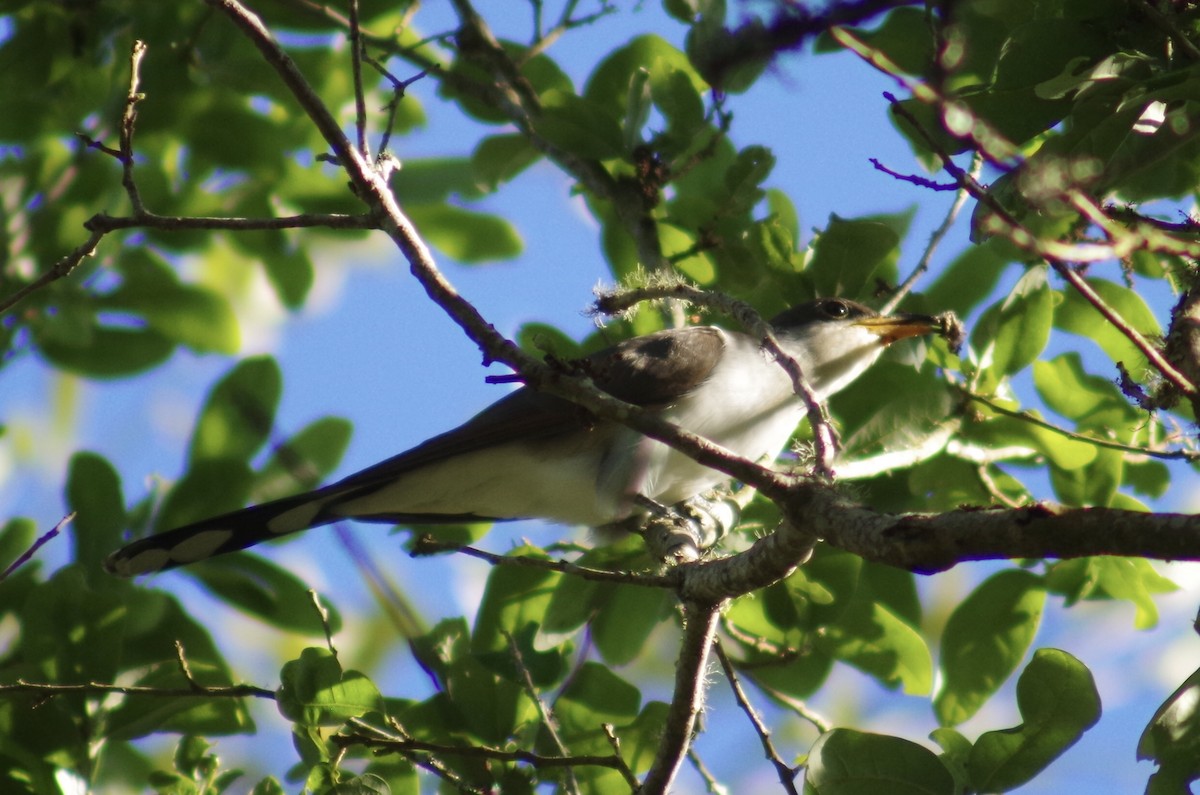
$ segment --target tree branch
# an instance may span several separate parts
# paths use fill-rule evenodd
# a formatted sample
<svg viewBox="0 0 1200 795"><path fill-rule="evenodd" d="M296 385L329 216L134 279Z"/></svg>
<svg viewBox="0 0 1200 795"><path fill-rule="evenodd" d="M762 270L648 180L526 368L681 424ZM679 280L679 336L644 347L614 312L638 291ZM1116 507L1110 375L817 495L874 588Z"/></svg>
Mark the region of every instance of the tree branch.
<svg viewBox="0 0 1200 795"><path fill-rule="evenodd" d="M211 686L196 685L184 688L168 688L137 686L127 686L94 682L77 684L37 683L18 679L14 684L0 684L0 693L39 693L53 696L62 694L81 693L87 695L114 694L129 695L143 695L155 697L195 697L238 698L253 697L273 700L277 697L274 691L251 685Z"/></svg>
<svg viewBox="0 0 1200 795"><path fill-rule="evenodd" d="M684 633L676 666L675 686L657 753L639 791L639 795L658 795L669 791L690 746L696 721L703 704L708 663L722 602L684 601Z"/></svg>
<svg viewBox="0 0 1200 795"><path fill-rule="evenodd" d="M763 748L764 754L774 767L784 791L790 795L799 795L794 782L798 771L785 763L775 748L770 730L749 701L734 667L719 641L714 643L716 654L737 703L750 721Z"/></svg>

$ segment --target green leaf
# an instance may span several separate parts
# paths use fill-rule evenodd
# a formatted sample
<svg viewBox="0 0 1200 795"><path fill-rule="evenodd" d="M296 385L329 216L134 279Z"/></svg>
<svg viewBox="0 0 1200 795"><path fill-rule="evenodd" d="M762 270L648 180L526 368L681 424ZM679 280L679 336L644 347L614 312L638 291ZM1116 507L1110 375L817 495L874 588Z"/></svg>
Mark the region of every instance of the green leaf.
<svg viewBox="0 0 1200 795"><path fill-rule="evenodd" d="M656 35L641 35L633 38L625 45L614 50L596 67L589 78L584 95L591 102L603 108L615 119L626 112L628 97L628 91L634 75L639 70L650 71L652 88L676 70L690 77L697 91L704 90L704 85L684 54L664 39Z"/></svg>
<svg viewBox="0 0 1200 795"><path fill-rule="evenodd" d="M704 127L704 101L700 95L694 73L657 62L650 85L650 91L653 102L667 120L669 134L681 149L696 144L696 131Z"/></svg>
<svg viewBox="0 0 1200 795"><path fill-rule="evenodd" d="M291 495L297 492L315 488L333 471L341 460L350 440L353 428L350 422L342 418L325 417L311 423L274 450L269 460L258 474L254 491L256 503Z"/></svg>
<svg viewBox="0 0 1200 795"><path fill-rule="evenodd" d="M623 665L633 661L643 651L650 633L669 615L672 599L668 593L662 589L620 584L613 588L591 622L591 632L598 651L607 662L614 665Z"/></svg>
<svg viewBox="0 0 1200 795"><path fill-rule="evenodd" d="M624 152L622 131L617 117L606 112L603 106L569 92L554 90L542 95L542 111L534 120L534 130L551 143L579 157L595 160L605 160L619 157Z"/></svg>
<svg viewBox="0 0 1200 795"><path fill-rule="evenodd" d="M222 459L205 459L193 463L182 478L174 484L154 517L154 529L162 531L185 525L245 506L253 481L253 474L245 461Z"/></svg>
<svg viewBox="0 0 1200 795"><path fill-rule="evenodd" d="M1074 289L1061 291L1062 299L1056 310L1054 321L1056 328L1091 339L1115 362L1122 362L1130 373L1140 373L1147 365L1145 357L1126 336L1105 320L1094 307ZM1103 301L1135 329L1150 338L1161 333L1161 327L1142 297L1132 290L1108 281L1099 279L1086 279L1087 282Z"/></svg>
<svg viewBox="0 0 1200 795"><path fill-rule="evenodd" d="M1050 471L1051 481L1057 497L1063 504L1073 506L1110 506L1122 481L1124 455L1121 451L1107 448L1097 448L1093 460L1083 467L1068 469L1052 467Z"/></svg>
<svg viewBox="0 0 1200 795"><path fill-rule="evenodd" d="M627 96L627 105L622 123L624 151L631 152L643 142L641 132L648 119L651 108L651 101L649 81L649 72L643 68L634 72L630 81Z"/></svg>
<svg viewBox="0 0 1200 795"><path fill-rule="evenodd" d="M1084 369L1081 355L1072 351L1060 355L1049 361L1034 361L1034 383L1039 395L1051 410L1078 423L1100 429L1123 430L1140 421L1111 380L1088 374Z"/></svg>
<svg viewBox="0 0 1200 795"><path fill-rule="evenodd" d="M212 389L202 409L192 436L188 460L193 463L207 459L228 459L248 461L270 436L282 388L282 378L277 364L272 357L256 357L241 361Z"/></svg>
<svg viewBox="0 0 1200 795"><path fill-rule="evenodd" d="M854 35L873 48L880 51L906 74L923 75L931 68L934 56L933 39L929 34L929 21L924 10L913 8L895 8L884 17L883 23L873 30L854 29ZM826 32L818 37L814 50L818 53L837 52L841 49Z"/></svg>
<svg viewBox="0 0 1200 795"><path fill-rule="evenodd" d="M955 791L954 778L939 758L926 748L902 738L843 729L835 729L822 735L809 752L804 779L805 793L813 795L876 795L885 792L891 795L952 795Z"/></svg>
<svg viewBox="0 0 1200 795"><path fill-rule="evenodd" d="M951 614L944 631L941 644L942 686L933 703L935 713L942 726L957 725L974 715L1016 669L1036 635L1045 601L1045 591L1041 578L1022 570L1012 569L997 573L980 584Z"/></svg>
<svg viewBox="0 0 1200 795"><path fill-rule="evenodd" d="M205 585L214 595L244 612L281 629L316 637L324 637L324 630L309 592L309 585L287 569L250 553L240 553L205 560L187 568L187 572ZM340 616L335 608L323 599L331 632L338 632L341 626Z"/></svg>
<svg viewBox="0 0 1200 795"><path fill-rule="evenodd" d="M813 241L811 259L806 270L814 282L818 295L854 297L859 296L877 269L896 256L900 238L892 227L879 221L860 219L843 219L833 214L825 229Z"/></svg>
<svg viewBox="0 0 1200 795"><path fill-rule="evenodd" d="M145 248L135 248L121 257L119 268L123 277L123 283L113 292L98 299L97 306L103 310L126 312L143 321L147 327L199 353L215 352L229 354L236 352L240 344L240 335L236 317L225 298L209 289L180 283L170 265Z"/></svg>
<svg viewBox="0 0 1200 795"><path fill-rule="evenodd" d="M529 626L539 627L560 575L544 569L520 566L497 566L491 569L476 617L471 647L473 653L502 652L508 656L510 645L507 636L519 634ZM510 556L545 559L544 553L532 547L522 547L511 551Z"/></svg>
<svg viewBox="0 0 1200 795"><path fill-rule="evenodd" d="M476 199L484 195L476 179L476 172L470 159L458 157L424 158L405 161L401 169L394 178L396 197L406 205L432 205L444 203L451 198Z"/></svg>
<svg viewBox="0 0 1200 795"><path fill-rule="evenodd" d="M297 309L304 303L315 281L315 272L313 264L305 250L283 247L282 249L260 258L262 266L281 303L289 309Z"/></svg>
<svg viewBox="0 0 1200 795"><path fill-rule="evenodd" d="M932 689L933 676L931 655L920 633L884 606L857 593L849 608L835 623L826 628L826 634L814 640L816 647L873 676L888 687L902 687L904 692L913 695L925 695Z"/></svg>
<svg viewBox="0 0 1200 795"><path fill-rule="evenodd" d="M69 337L50 332L51 324L32 325L34 341L44 356L54 365L78 374L99 379L125 377L153 367L165 361L174 350L176 343L155 330L140 330L96 325L88 328L81 335Z"/></svg>
<svg viewBox="0 0 1200 795"><path fill-rule="evenodd" d="M662 253L670 261L674 267L691 280L702 286L713 284L717 275L715 264L710 256L706 252L696 250L696 238L685 230L668 223L659 223L657 226Z"/></svg>
<svg viewBox="0 0 1200 795"><path fill-rule="evenodd" d="M514 133L489 136L482 139L473 152L471 158L471 166L475 181L491 191L496 190L501 183L510 181L538 160L542 155L529 142L528 138L521 134Z"/></svg>
<svg viewBox="0 0 1200 795"><path fill-rule="evenodd" d="M614 673L610 667L596 662L587 661L575 672L555 702L555 713L570 736L579 737L589 734L596 742L597 750L606 742L599 730L604 723L614 724L630 720L636 716L641 708L641 695L637 688Z"/></svg>
<svg viewBox="0 0 1200 795"><path fill-rule="evenodd" d="M1196 671L1160 706L1140 737L1137 749L1137 759L1156 761L1160 769L1151 779L1147 792L1153 795L1170 792L1181 793L1189 791L1188 784L1200 778L1200 683L1200 671Z"/></svg>
<svg viewBox="0 0 1200 795"><path fill-rule="evenodd" d="M1096 556L1056 562L1048 570L1046 580L1048 589L1066 596L1068 605L1082 599L1096 600L1105 599L1116 599L1129 601L1136 607L1135 626L1140 629L1152 628L1157 622L1157 609L1152 595L1177 591L1178 586L1155 570L1150 562L1141 558L1127 558L1111 556Z"/></svg>
<svg viewBox="0 0 1200 795"><path fill-rule="evenodd" d="M281 684L277 694L277 705L282 715L290 721L307 726L325 726L338 725L351 718L359 717L370 711L380 711L383 706L381 695L372 682L361 673L351 670L343 672L337 658L326 649L310 647L303 650L299 658L285 663L280 674Z"/></svg>
<svg viewBox="0 0 1200 795"><path fill-rule="evenodd" d="M7 521L0 530L0 572L4 570L31 549L37 535L37 525L33 520L25 518L14 518Z"/></svg>
<svg viewBox="0 0 1200 795"><path fill-rule="evenodd" d="M1047 268L1038 266L1027 271L1003 302L990 308L976 325L972 337L972 346L979 354L983 363L994 373L989 386L999 383L1001 377L1018 372L1036 359L1048 341L1054 315L1054 294L1049 288L1046 280Z"/></svg>
<svg viewBox="0 0 1200 795"><path fill-rule="evenodd" d="M957 787L956 792L962 792L966 791L968 779L966 768L973 744L963 735L955 729L943 727L935 730L929 734L930 738L942 748L943 753L939 755L942 761L951 772L956 782Z"/></svg>
<svg viewBox="0 0 1200 795"><path fill-rule="evenodd" d="M30 678L61 683L111 682L115 679L121 662L121 627L127 616L125 604L118 589L111 587L91 587L81 565L72 565L58 570L50 579L34 588L20 609L22 632L22 662L31 668Z"/></svg>
<svg viewBox="0 0 1200 795"><path fill-rule="evenodd" d="M128 697L117 708L107 714L105 735L111 740L130 740L166 732L212 736L256 733L256 728L243 699L196 696L174 697ZM136 686L163 689L181 689L190 687L191 683L182 676L177 659L155 664L135 682ZM227 687L234 684L222 667L194 658L189 654L189 670L193 681L207 687Z"/></svg>
<svg viewBox="0 0 1200 795"><path fill-rule="evenodd" d="M762 200L765 194L760 186L769 176L776 162L774 154L766 147L758 146L748 146L738 152L737 156L724 175L724 184L727 196L727 203L722 212L732 215L747 213Z"/></svg>
<svg viewBox="0 0 1200 795"><path fill-rule="evenodd" d="M994 238L980 245L969 246L948 265L936 279L926 293L927 303L938 311L951 310L965 317L992 292L1010 261L1000 242Z"/></svg>
<svg viewBox="0 0 1200 795"><path fill-rule="evenodd" d="M1051 762L1073 745L1100 718L1100 700L1091 675L1087 668L1071 655L1057 649L1040 649L1022 673L1017 685L1017 701L1023 720L1021 724L1010 729L986 732L975 743L968 764L972 786L978 791L1001 792L1018 787L1034 778Z"/></svg>
<svg viewBox="0 0 1200 795"><path fill-rule="evenodd" d="M517 231L508 221L497 216L475 212L450 205L412 205L405 208L414 224L428 241L447 256L459 262L471 264L485 261L511 259L523 251L523 243Z"/></svg>
<svg viewBox="0 0 1200 795"><path fill-rule="evenodd" d="M98 572L102 560L120 543L126 520L126 515L119 474L106 459L94 453L80 452L72 456L67 481L67 504L77 514L73 520L74 560L83 564L89 572Z"/></svg>

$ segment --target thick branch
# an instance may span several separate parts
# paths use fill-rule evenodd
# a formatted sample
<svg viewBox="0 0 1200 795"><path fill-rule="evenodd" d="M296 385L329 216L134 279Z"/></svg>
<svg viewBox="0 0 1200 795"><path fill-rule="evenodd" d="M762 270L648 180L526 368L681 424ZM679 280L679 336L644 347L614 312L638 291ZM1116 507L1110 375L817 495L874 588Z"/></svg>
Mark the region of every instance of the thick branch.
<svg viewBox="0 0 1200 795"><path fill-rule="evenodd" d="M1140 557L1169 561L1200 560L1200 515L1159 514L1108 508L1071 508L1042 504L1009 509L969 508L937 514L884 514L847 502L827 485L806 483L795 486L787 497L778 501L786 519L774 532L757 540L748 550L732 557L683 565L673 570L682 599L710 604L756 591L784 578L807 559L817 538L867 559L924 574L940 572L962 562L1022 558L1074 558L1101 555Z"/></svg>
<svg viewBox="0 0 1200 795"><path fill-rule="evenodd" d="M938 514L890 515L846 504L828 489L810 488L796 510L789 504L784 509L803 530L819 534L826 542L867 559L924 574L946 570L961 562L1021 558L1074 558L1101 555L1142 557L1163 560L1200 560L1200 515L1158 514L1107 508L1067 508L1042 504L1013 509L964 509ZM798 532L785 527L777 535Z"/></svg>

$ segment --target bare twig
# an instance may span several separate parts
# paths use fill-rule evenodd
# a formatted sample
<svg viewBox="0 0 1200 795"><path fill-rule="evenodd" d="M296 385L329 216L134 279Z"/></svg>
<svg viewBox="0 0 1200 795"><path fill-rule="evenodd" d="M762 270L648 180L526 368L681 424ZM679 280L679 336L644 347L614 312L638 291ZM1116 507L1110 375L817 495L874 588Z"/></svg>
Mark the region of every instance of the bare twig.
<svg viewBox="0 0 1200 795"><path fill-rule="evenodd" d="M309 588L307 592L317 616L321 624L327 644L327 648L334 659L338 660L338 652L333 642L332 631L329 621L329 612L321 602L320 596L316 590Z"/></svg>
<svg viewBox="0 0 1200 795"><path fill-rule="evenodd" d="M549 769L590 766L618 769L625 764L619 757L597 755L551 756L523 750L507 750L484 745L454 745L424 741L409 737L384 738L376 735L354 734L336 734L331 739L336 745L345 747L358 746L404 754L422 752L445 756L459 756L468 758L523 763L541 769Z"/></svg>
<svg viewBox="0 0 1200 795"><path fill-rule="evenodd" d="M358 0L349 0L349 15L351 60L355 105L355 120L358 150L364 160L370 159L366 130L367 126L366 111L362 75L362 64L363 44L360 25Z"/></svg>
<svg viewBox="0 0 1200 795"><path fill-rule="evenodd" d="M93 254L104 233L93 231L86 241L56 262L53 266L34 281L26 285L7 297L0 301L0 314L6 312L23 300L29 295L51 283L68 275L87 257Z"/></svg>
<svg viewBox="0 0 1200 795"><path fill-rule="evenodd" d="M535 685L516 640L511 633L504 631L505 636L514 665L520 676L520 682L527 695L537 708L541 723L559 755L567 758L570 754L558 731L558 725L548 706L542 698ZM568 792L579 794L579 784L573 769L568 767L566 771L566 779L565 786Z"/></svg>
<svg viewBox="0 0 1200 795"><path fill-rule="evenodd" d="M1027 411L1019 411L1007 408L989 397L975 393L963 387L959 387L963 395L971 400L982 404L999 414L1024 421L1067 438L1095 446L1132 454L1167 460L1200 461L1200 450L1161 450L1122 443L1068 430L1038 417Z"/></svg>
<svg viewBox="0 0 1200 795"><path fill-rule="evenodd" d="M826 733L833 728L832 722L812 709L803 701L787 694L765 686L760 683L756 683L758 687L783 706L811 724L819 733Z"/></svg>
<svg viewBox="0 0 1200 795"><path fill-rule="evenodd" d="M437 755L422 751L407 750L393 746L392 751L403 756L413 764L430 772L452 785L455 789L467 795L491 795L491 791L471 786L456 772L443 763ZM350 718L348 724L384 742L404 743L413 739L398 719L389 715L385 720L397 734L391 734L359 718ZM350 748L349 743L342 748Z"/></svg>
<svg viewBox="0 0 1200 795"><path fill-rule="evenodd" d="M133 176L134 160L132 143L137 117L137 105L145 96L138 91L140 80L140 66L146 52L146 44L137 39L132 46L130 62L130 83L121 124L120 145L120 160L122 164L122 184L128 196L134 213L139 214L145 210Z"/></svg>
<svg viewBox="0 0 1200 795"><path fill-rule="evenodd" d="M727 787L721 784L696 751L694 745L688 749L687 757L689 761L705 783L705 787L707 792L713 795L728 795L729 791Z"/></svg>
<svg viewBox="0 0 1200 795"><path fill-rule="evenodd" d="M19 679L13 684L0 684L0 693L43 693L51 696L74 693L89 695L116 694L172 698L185 697L240 698L253 697L274 700L276 696L275 691L250 685L214 686L196 685L184 688L168 688L119 685L95 682L76 684L38 683Z"/></svg>
<svg viewBox="0 0 1200 795"><path fill-rule="evenodd" d="M167 216L144 212L138 215L125 217L110 216L104 213L95 214L84 225L88 230L102 234L119 230L135 228L150 228L168 231L199 230L226 230L230 231L275 230L307 228L356 229L366 230L379 228L379 219L370 214L347 215L341 214L308 213L289 216L261 218L187 216Z"/></svg>
<svg viewBox="0 0 1200 795"><path fill-rule="evenodd" d="M924 273L929 269L934 253L953 227L970 194L966 187L960 183L956 183L958 191L941 224L934 230L918 263L890 298L880 309L881 314L888 314L895 310L902 300L913 288ZM968 172L972 178L977 180L981 172L983 164L983 157L977 154L973 160L972 165Z"/></svg>
<svg viewBox="0 0 1200 795"><path fill-rule="evenodd" d="M640 790L640 784L630 768L624 763L624 759L620 754L620 741L615 732L613 725L608 723L603 723L601 727L606 740L614 752L615 758L621 761L621 766L617 768L634 794Z"/></svg>
<svg viewBox="0 0 1200 795"><path fill-rule="evenodd" d="M40 548L59 535L62 529L75 518L76 512L71 512L65 516L49 530L34 541L32 545L8 565L0 576L0 582L6 579L16 570L33 558Z"/></svg>
<svg viewBox="0 0 1200 795"><path fill-rule="evenodd" d="M922 136L931 150L939 154L944 169L950 174L976 199L987 206L988 210L1004 225L1007 238L1016 245L1040 256L1115 328L1131 341L1155 368L1182 394L1190 398L1198 393L1198 388L1168 362L1162 353L1105 301L1069 263L1119 259L1138 249L1157 250L1193 257L1200 255L1200 244L1177 241L1175 246L1151 246L1146 236L1123 232L1094 201L1077 190L1068 190L1068 199L1081 215L1111 236L1121 235L1121 245L1064 243L1044 240L1029 230L968 172L953 162L921 124L893 95L884 94L893 104L893 111L906 119ZM979 153L986 155L988 151L976 140Z"/></svg>
<svg viewBox="0 0 1200 795"><path fill-rule="evenodd" d="M676 583L672 576L634 572L610 571L585 567L563 560L556 561L537 557L495 554L474 547L440 541L430 536L424 536L416 540L412 555L416 556L444 552L456 552L485 561L491 565L515 566L563 573L594 581L637 585L645 587L672 588Z"/></svg>
<svg viewBox="0 0 1200 795"><path fill-rule="evenodd" d="M719 639L714 641L716 656L721 665L736 701L749 720L760 741L765 755L774 767L784 791L792 795L799 795L794 782L798 771L787 764L775 748L769 729L750 702L742 686L735 668L723 649Z"/></svg>
<svg viewBox="0 0 1200 795"><path fill-rule="evenodd" d="M558 21L549 31L542 32L540 20L541 2L535 2L535 12L534 39L531 45L522 55L521 62L526 62L544 52L558 40L563 34L572 29L588 25L618 10L616 5L603 4L599 10L577 18L573 16L579 0L569 0L564 5Z"/></svg>
<svg viewBox="0 0 1200 795"><path fill-rule="evenodd" d="M181 640L176 639L174 642L177 662L181 672L185 679L194 691L201 692L204 688L193 676L186 655L185 648Z"/></svg>

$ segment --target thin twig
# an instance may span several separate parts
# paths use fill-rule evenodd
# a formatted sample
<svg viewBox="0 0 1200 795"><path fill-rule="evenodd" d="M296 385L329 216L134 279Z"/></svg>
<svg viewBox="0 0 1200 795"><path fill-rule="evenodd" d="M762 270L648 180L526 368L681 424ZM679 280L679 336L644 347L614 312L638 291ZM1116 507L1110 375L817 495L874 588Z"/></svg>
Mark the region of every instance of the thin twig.
<svg viewBox="0 0 1200 795"><path fill-rule="evenodd" d="M1068 430L1035 416L1027 411L1019 411L1007 408L989 397L978 394L960 386L961 393L971 400L982 404L999 414L1024 421L1067 438L1094 446L1121 451L1127 453L1168 460L1200 461L1200 451L1192 450L1158 450L1122 443Z"/></svg>
<svg viewBox="0 0 1200 795"><path fill-rule="evenodd" d="M87 257L93 254L97 245L104 236L103 232L93 231L86 241L56 262L53 266L34 281L16 291L9 296L0 301L0 314L3 314L34 292L57 280L67 276Z"/></svg>
<svg viewBox="0 0 1200 795"><path fill-rule="evenodd" d="M33 558L40 548L59 535L62 529L75 518L76 512L70 512L65 516L49 530L34 541L32 545L7 566L0 576L0 583L19 568Z"/></svg>
<svg viewBox="0 0 1200 795"><path fill-rule="evenodd" d="M535 686L518 644L513 635L505 630L504 633L515 668L520 675L521 684L538 711L539 719L560 756L567 757L570 753L559 733L556 720ZM580 791L578 781L572 768L567 768L565 786L568 792L578 795Z"/></svg>
<svg viewBox="0 0 1200 795"><path fill-rule="evenodd" d="M171 231L198 230L216 230L239 231L314 228L371 230L380 228L379 218L371 214L348 214L306 213L289 216L259 218L188 216L168 216L147 212L138 215L121 217L98 213L83 224L87 230L103 234L113 231L136 228L150 228Z"/></svg>
<svg viewBox="0 0 1200 795"><path fill-rule="evenodd" d="M833 726L831 721L808 707L805 702L787 694L763 685L760 681L755 684L773 699L809 723L820 733L825 733L831 730Z"/></svg>
<svg viewBox="0 0 1200 795"><path fill-rule="evenodd" d="M167 688L119 685L95 682L75 684L38 683L19 679L13 684L0 684L0 693L41 693L51 695L78 693L89 695L96 694L143 695L157 697L197 697L236 698L253 697L273 700L277 697L275 691L250 685L214 686L195 686L184 688Z"/></svg>
<svg viewBox="0 0 1200 795"><path fill-rule="evenodd" d="M366 107L363 89L362 70L362 60L363 44L360 25L358 0L349 0L349 14L351 58L355 106L355 120L358 149L361 156L365 161L370 159L366 133Z"/></svg>
<svg viewBox="0 0 1200 795"><path fill-rule="evenodd" d="M641 787L640 783L629 767L625 764L620 752L620 741L615 732L614 726L609 723L602 723L601 728L606 740L614 752L614 757L622 762L617 769L624 778L632 793L638 793Z"/></svg>
<svg viewBox="0 0 1200 795"><path fill-rule="evenodd" d="M771 738L770 730L749 701L734 667L724 650L718 638L714 643L714 650L717 658L721 665L736 701L749 720L763 748L764 753L775 769L783 790L791 795L799 795L795 785L797 770L788 765L778 753Z"/></svg>
<svg viewBox="0 0 1200 795"><path fill-rule="evenodd" d="M121 124L120 143L120 160L122 164L122 184L129 198L134 214L144 213L145 209L135 182L133 172L134 167L133 140L137 117L137 105L145 96L139 92L140 74L140 67L147 48L146 43L136 39L132 46L130 61L130 83Z"/></svg>
<svg viewBox="0 0 1200 795"><path fill-rule="evenodd" d="M327 644L327 648L334 659L338 660L338 652L333 642L332 631L329 621L329 612L321 602L318 592L314 589L310 588L307 592L322 627Z"/></svg>
<svg viewBox="0 0 1200 795"><path fill-rule="evenodd" d="M1167 361L1163 354L1106 302L1068 262L1073 261L1098 261L1102 259L1121 258L1145 243L1145 237L1128 235L1121 246L1064 243L1042 240L1022 224L985 188L969 173L956 164L938 145L917 119L892 94L884 93L896 113L906 119L923 137L927 146L941 157L943 168L1005 225L1008 239L1016 245L1040 256L1115 328L1130 341L1167 380L1186 397L1191 398L1198 393L1197 387ZM1067 192L1069 200L1086 219L1104 229L1107 234L1121 234L1100 206L1077 190ZM1180 244L1179 249L1169 252L1194 256L1200 252L1200 244ZM978 152L985 155L987 151L977 142Z"/></svg>
<svg viewBox="0 0 1200 795"><path fill-rule="evenodd" d="M880 308L880 312L885 315L893 312L903 299L913 288L922 275L929 270L934 253L953 227L970 194L966 187L956 182L958 190L950 207L942 222L934 231L918 263L885 304ZM977 153L968 172L973 178L978 179L983 167L983 157Z"/></svg>
<svg viewBox="0 0 1200 795"><path fill-rule="evenodd" d="M644 587L673 588L678 584L674 576L634 572L611 571L586 567L563 560L556 561L537 557L496 554L470 546L440 541L430 536L422 536L415 541L412 555L417 556L445 552L456 552L482 560L492 565L514 566L539 569L577 576L583 579L602 582L639 585Z"/></svg>
<svg viewBox="0 0 1200 795"><path fill-rule="evenodd" d="M624 763L619 757L599 755L551 756L523 750L507 750L484 745L454 745L424 741L409 737L389 739L359 734L337 734L330 739L339 746L359 746L405 754L413 752L420 752L469 758L524 763L540 769L552 769L568 767L593 766L619 769Z"/></svg>
<svg viewBox="0 0 1200 795"><path fill-rule="evenodd" d="M457 790L468 795L492 795L492 791L474 787L468 784L463 777L443 763L439 757L425 752L413 752L400 749L395 750L415 765L432 773L450 784ZM385 741L407 742L413 738L395 716L388 715L386 721L398 734L393 735L358 718L351 718L347 723L367 731Z"/></svg>
<svg viewBox="0 0 1200 795"><path fill-rule="evenodd" d="M689 761L705 783L705 787L707 792L713 795L728 795L729 791L727 787L720 783L712 772L707 766L704 761L696 751L694 745L688 749L687 757Z"/></svg>
<svg viewBox="0 0 1200 795"><path fill-rule="evenodd" d="M204 686L197 681L192 674L183 643L179 639L175 639L174 646L178 665L183 676L193 690L198 692L203 690Z"/></svg>

